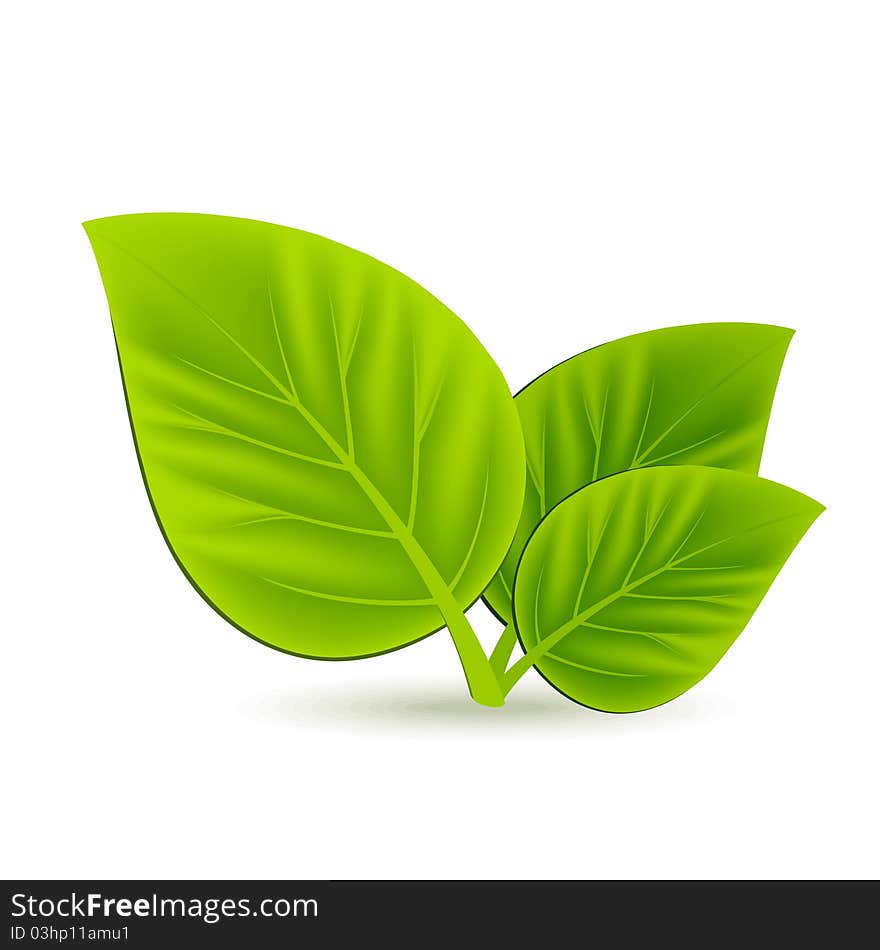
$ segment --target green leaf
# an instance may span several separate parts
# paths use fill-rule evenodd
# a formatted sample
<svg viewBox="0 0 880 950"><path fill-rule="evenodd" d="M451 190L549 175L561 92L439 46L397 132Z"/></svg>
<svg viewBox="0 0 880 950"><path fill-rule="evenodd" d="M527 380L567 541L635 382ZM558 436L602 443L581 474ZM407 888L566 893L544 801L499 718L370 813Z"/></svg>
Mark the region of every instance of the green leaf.
<svg viewBox="0 0 880 950"><path fill-rule="evenodd" d="M521 505L525 478L521 431L512 398L499 369L465 325L433 296L397 271L363 254L308 233L248 220L189 214L146 214L99 219L86 224L108 296L132 426L145 484L164 535L184 572L209 603L240 629L271 646L300 655L333 659L369 656L404 646L436 630L479 597L509 547Z"/></svg>
<svg viewBox="0 0 880 950"><path fill-rule="evenodd" d="M757 473L778 375L793 331L776 326L730 323L673 327L634 335L591 349L557 365L523 389L515 398L525 435L528 475L524 505L514 542L484 599L504 622L510 621L513 578L523 549L536 524L557 503L577 489L610 474L653 465L700 464Z"/></svg>
<svg viewBox="0 0 880 950"><path fill-rule="evenodd" d="M637 470L611 476L574 493L542 520L525 549L515 580L515 623L526 656L508 671L507 689L533 664L554 687L575 701L600 710L622 712L646 709L671 700L698 682L713 668L745 626L791 551L823 508L813 500L779 484L738 472L695 466L671 466Z"/></svg>

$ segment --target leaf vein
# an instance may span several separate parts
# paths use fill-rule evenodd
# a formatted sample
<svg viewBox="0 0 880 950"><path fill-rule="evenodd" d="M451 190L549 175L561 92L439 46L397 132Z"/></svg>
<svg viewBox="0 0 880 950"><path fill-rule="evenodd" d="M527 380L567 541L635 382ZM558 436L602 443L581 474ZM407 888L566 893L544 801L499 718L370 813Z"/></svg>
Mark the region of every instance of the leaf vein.
<svg viewBox="0 0 880 950"><path fill-rule="evenodd" d="M763 348L735 367L720 380L707 390L679 415L641 455L636 461L638 465L643 464L644 460L690 415L712 395L716 392L731 379L755 361L773 349L781 345L780 341L776 340L771 344Z"/></svg>
<svg viewBox="0 0 880 950"><path fill-rule="evenodd" d="M369 598L353 595L342 595L329 592L324 592L292 585L264 576L260 576L261 580L274 585L306 596L338 602L369 606L406 607L412 607L435 606L435 602L432 598L424 599L399 599Z"/></svg>
<svg viewBox="0 0 880 950"><path fill-rule="evenodd" d="M175 409L187 416L201 422L203 425L196 425L176 423L179 428L201 431L222 436L246 443L318 466L336 469L344 469L344 465L337 461L323 459L294 451L278 445L254 438L236 430L225 426L185 409L179 405L173 404Z"/></svg>

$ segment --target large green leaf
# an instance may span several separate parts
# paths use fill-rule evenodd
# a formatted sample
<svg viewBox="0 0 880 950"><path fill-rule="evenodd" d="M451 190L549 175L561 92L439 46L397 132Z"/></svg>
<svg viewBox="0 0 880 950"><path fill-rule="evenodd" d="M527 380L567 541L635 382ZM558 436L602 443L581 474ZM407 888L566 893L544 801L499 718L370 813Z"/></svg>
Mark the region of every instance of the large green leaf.
<svg viewBox="0 0 880 950"><path fill-rule="evenodd" d="M677 697L708 673L739 635L797 542L822 510L822 505L782 485L739 472L694 466L672 466L636 470L608 477L573 494L550 512L530 539L519 565L515 589L515 623L526 656L509 671L511 684L533 662L551 684L575 701L597 709L620 712L646 709Z"/></svg>
<svg viewBox="0 0 880 950"><path fill-rule="evenodd" d="M657 465L700 464L757 473L778 375L793 331L770 325L727 323L674 327L634 335L588 350L551 369L522 390L515 398L525 435L528 469L525 501L514 542L485 596L490 607L505 623L511 619L511 592L515 571L525 543L542 517L568 494L604 476L631 469Z"/></svg>
<svg viewBox="0 0 880 950"><path fill-rule="evenodd" d="M400 273L356 251L311 234L254 221L202 215L151 214L104 218L86 224L108 295L133 431L148 493L166 539L184 571L203 596L226 618L261 641L289 652L321 658L360 657L399 648L433 631L480 596L509 546L521 505L525 478L521 430L512 398L500 371L467 327L434 297Z"/></svg>

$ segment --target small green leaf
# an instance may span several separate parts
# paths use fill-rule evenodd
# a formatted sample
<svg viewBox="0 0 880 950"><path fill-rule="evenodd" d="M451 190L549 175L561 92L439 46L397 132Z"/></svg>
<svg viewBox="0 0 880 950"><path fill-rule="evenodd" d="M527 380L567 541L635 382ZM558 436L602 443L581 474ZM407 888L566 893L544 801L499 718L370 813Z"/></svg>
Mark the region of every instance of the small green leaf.
<svg viewBox="0 0 880 950"><path fill-rule="evenodd" d="M519 558L532 530L549 510L570 493L602 477L626 470L656 465L699 464L757 473L778 376L793 330L758 324L725 323L673 327L634 335L591 349L553 368L523 389L515 398L525 435L528 470L525 502L513 544L484 598L503 621L510 621L512 584Z"/></svg>
<svg viewBox="0 0 880 950"><path fill-rule="evenodd" d="M710 671L744 628L791 551L823 508L813 500L779 484L747 474L698 466L671 466L636 470L612 476L579 490L552 510L536 529L523 554L515 581L515 623L525 655L508 673L507 689L533 664L554 687L575 701L600 710L620 712L648 709L682 694Z"/></svg>
<svg viewBox="0 0 880 950"><path fill-rule="evenodd" d="M86 225L107 291L135 441L148 491L166 540L184 571L208 602L239 628L267 644L297 654L322 658L359 658L404 646L441 627L480 596L509 546L520 510L525 477L521 431L512 398L498 367L463 323L429 293L395 270L365 255L311 234L254 221L202 215L150 214L97 219Z"/></svg>

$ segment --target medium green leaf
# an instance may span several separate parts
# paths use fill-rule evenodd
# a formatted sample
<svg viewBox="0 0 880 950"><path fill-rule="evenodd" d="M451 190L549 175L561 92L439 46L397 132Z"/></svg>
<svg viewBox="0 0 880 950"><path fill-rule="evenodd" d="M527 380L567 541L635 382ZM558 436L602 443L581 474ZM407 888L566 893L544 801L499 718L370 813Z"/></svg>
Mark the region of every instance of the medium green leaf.
<svg viewBox="0 0 880 950"><path fill-rule="evenodd" d="M521 431L510 392L497 366L463 323L429 293L401 274L368 256L311 234L254 221L202 215L150 214L99 219L86 224L109 300L135 442L148 492L168 544L192 583L219 612L245 632L284 651L321 658L354 658L396 649L429 634L479 597L509 546L521 505L525 477Z"/></svg>
<svg viewBox="0 0 880 950"><path fill-rule="evenodd" d="M789 554L823 508L813 500L779 484L743 473L697 466L645 468L612 476L579 490L552 510L536 529L525 550L516 576L515 597L516 628L526 655L508 673L508 688L532 663L554 687L579 703L606 711L624 712L646 709L674 698L695 684L713 668L745 626Z"/></svg>
<svg viewBox="0 0 880 950"><path fill-rule="evenodd" d="M514 542L484 599L504 622L510 621L512 583L521 552L537 523L557 503L577 489L610 474L653 465L700 464L757 473L779 372L793 331L776 326L730 323L673 327L634 335L591 349L556 366L527 386L515 398L525 435L528 475L524 505Z"/></svg>

